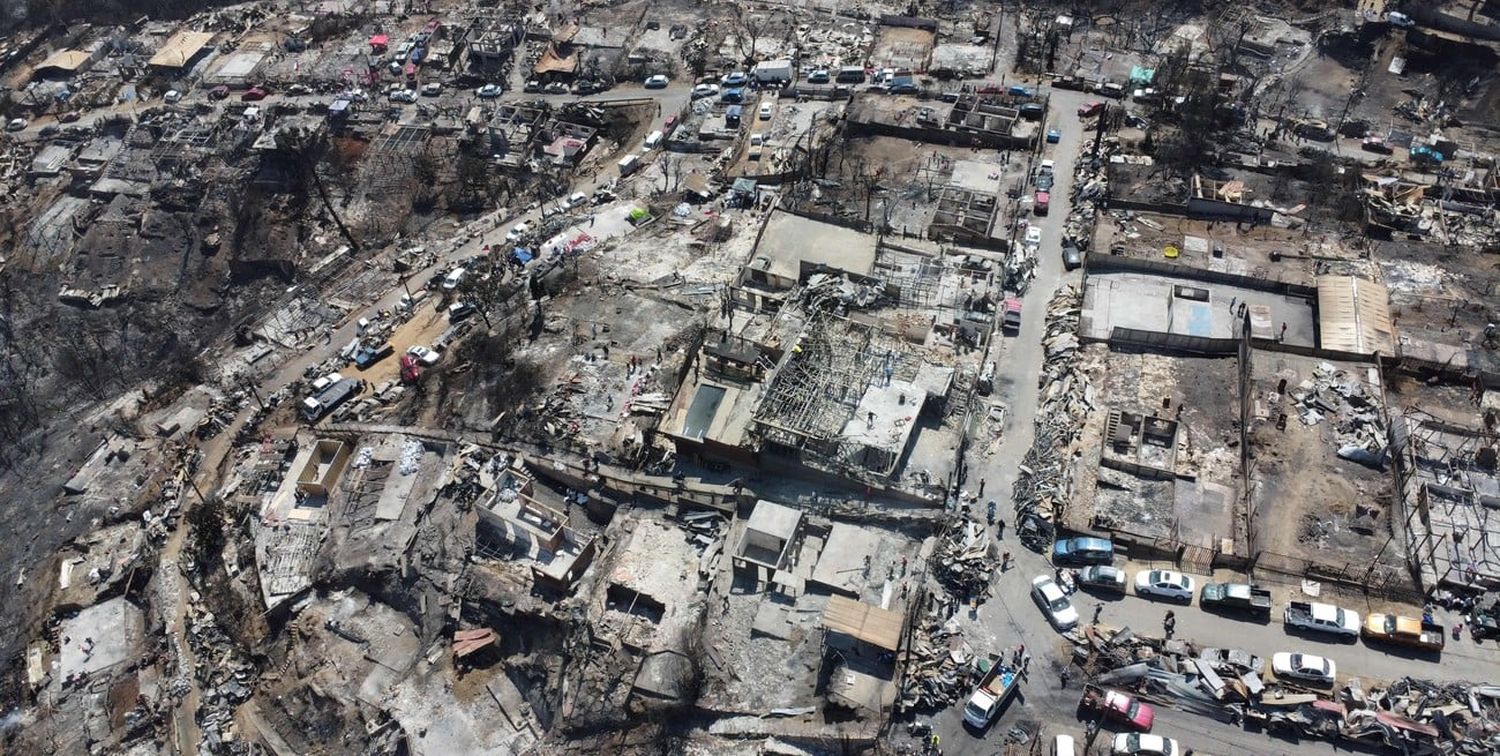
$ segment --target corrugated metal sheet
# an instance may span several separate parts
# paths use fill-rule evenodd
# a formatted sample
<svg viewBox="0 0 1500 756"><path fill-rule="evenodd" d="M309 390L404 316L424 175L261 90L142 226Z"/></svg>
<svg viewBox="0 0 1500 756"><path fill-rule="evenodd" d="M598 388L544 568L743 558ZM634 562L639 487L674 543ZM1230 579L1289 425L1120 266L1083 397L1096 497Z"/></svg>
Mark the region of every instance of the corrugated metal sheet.
<svg viewBox="0 0 1500 756"><path fill-rule="evenodd" d="M1317 277L1318 300L1319 344L1320 348L1360 354L1380 353L1389 356L1395 353L1395 335L1390 316L1388 291L1384 285L1351 276L1330 276Z"/></svg>
<svg viewBox="0 0 1500 756"><path fill-rule="evenodd" d="M887 651L898 651L902 625L902 614L850 599L843 596L834 595L828 600L823 617L823 624L827 630L844 634Z"/></svg>

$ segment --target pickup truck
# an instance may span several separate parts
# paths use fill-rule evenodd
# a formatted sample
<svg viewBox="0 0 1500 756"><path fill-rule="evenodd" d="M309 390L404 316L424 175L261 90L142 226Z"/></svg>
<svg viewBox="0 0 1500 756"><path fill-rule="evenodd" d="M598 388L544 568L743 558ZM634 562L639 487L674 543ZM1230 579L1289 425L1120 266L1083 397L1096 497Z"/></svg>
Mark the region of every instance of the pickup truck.
<svg viewBox="0 0 1500 756"><path fill-rule="evenodd" d="M1285 626L1339 635L1352 639L1360 634L1360 617L1356 612L1327 604L1312 602L1301 602L1293 601L1288 604L1284 614Z"/></svg>
<svg viewBox="0 0 1500 756"><path fill-rule="evenodd" d="M1269 618L1272 604L1270 591L1254 585L1237 583L1208 583L1203 586L1200 593L1200 606L1205 609L1237 611L1260 618Z"/></svg>
<svg viewBox="0 0 1500 756"><path fill-rule="evenodd" d="M1441 625L1414 618L1380 613L1371 613L1366 618L1361 633L1367 642L1373 640L1415 647L1432 651L1441 651L1445 645L1445 631Z"/></svg>
<svg viewBox="0 0 1500 756"><path fill-rule="evenodd" d="M969 699L964 710L964 722L975 729L983 729L992 721L1005 701L1013 695L1019 686L1019 677L1015 669L1000 663L999 658L989 660L989 668L982 677L979 685Z"/></svg>
<svg viewBox="0 0 1500 756"><path fill-rule="evenodd" d="M1091 684L1086 684L1079 706L1082 711L1099 715L1104 719L1138 732L1150 732L1154 721L1154 709L1149 705L1133 697L1118 691L1107 689Z"/></svg>

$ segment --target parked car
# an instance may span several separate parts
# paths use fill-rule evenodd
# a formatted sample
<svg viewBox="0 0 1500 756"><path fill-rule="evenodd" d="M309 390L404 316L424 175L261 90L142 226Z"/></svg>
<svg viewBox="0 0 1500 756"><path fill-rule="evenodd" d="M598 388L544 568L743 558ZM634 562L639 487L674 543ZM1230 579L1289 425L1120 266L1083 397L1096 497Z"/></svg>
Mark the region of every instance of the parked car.
<svg viewBox="0 0 1500 756"><path fill-rule="evenodd" d="M1081 266L1083 261L1081 250L1071 241L1065 241L1062 248L1062 256L1064 265L1066 270L1074 270Z"/></svg>
<svg viewBox="0 0 1500 756"><path fill-rule="evenodd" d="M1272 598L1269 590L1251 584L1239 583L1208 583L1203 586L1200 595L1200 607L1206 610L1217 610L1242 612L1264 620L1269 618L1272 605Z"/></svg>
<svg viewBox="0 0 1500 756"><path fill-rule="evenodd" d="M1115 737L1112 744L1112 753L1116 756L1179 756L1180 752L1178 744L1175 740L1152 734L1140 733L1119 733Z"/></svg>
<svg viewBox="0 0 1500 756"><path fill-rule="evenodd" d="M1031 592L1033 599L1043 611L1050 623L1060 632L1072 629L1078 624L1079 616L1069 599L1056 584L1050 576L1042 575L1033 579Z"/></svg>
<svg viewBox="0 0 1500 756"><path fill-rule="evenodd" d="M230 93L229 87L221 85L213 88L209 91L208 95L211 99L218 100L227 98Z"/></svg>
<svg viewBox="0 0 1500 756"><path fill-rule="evenodd" d="M17 117L10 120L6 125L6 131L13 132L20 131L24 129L29 125L29 121L24 118Z"/></svg>
<svg viewBox="0 0 1500 756"><path fill-rule="evenodd" d="M1154 722L1154 710L1151 706L1128 694L1115 690L1102 688L1092 684L1086 684L1079 706L1083 711L1097 714L1102 718L1139 732L1149 732Z"/></svg>
<svg viewBox="0 0 1500 756"><path fill-rule="evenodd" d="M1366 617L1361 634L1367 642L1376 641L1405 645L1429 651L1443 651L1445 644L1445 636L1444 627L1436 623L1422 619L1382 613L1371 613Z"/></svg>
<svg viewBox="0 0 1500 756"><path fill-rule="evenodd" d="M241 101L259 101L265 99L269 92L261 87L253 87L242 93L240 97Z"/></svg>
<svg viewBox="0 0 1500 756"><path fill-rule="evenodd" d="M657 74L648 77L644 82L644 87L648 89L665 89L669 84L669 78L664 75Z"/></svg>
<svg viewBox="0 0 1500 756"><path fill-rule="evenodd" d="M1290 601L1284 612L1284 624L1290 627L1339 635L1351 640L1358 637L1360 630L1360 616L1356 612L1325 603Z"/></svg>
<svg viewBox="0 0 1500 756"><path fill-rule="evenodd" d="M711 97L718 94L720 90L718 85L710 83L702 83L694 86L691 92L692 99L700 99L706 97Z"/></svg>
<svg viewBox="0 0 1500 756"><path fill-rule="evenodd" d="M1024 244L1028 246L1039 246L1042 240L1042 231L1040 227L1035 225L1030 225L1027 229L1024 235Z"/></svg>
<svg viewBox="0 0 1500 756"><path fill-rule="evenodd" d="M491 83L481 86L475 90L475 95L480 98L487 99L500 97L503 93L503 88L497 84Z"/></svg>
<svg viewBox="0 0 1500 756"><path fill-rule="evenodd" d="M513 243L519 240L528 234L531 230L529 224L523 222L514 226L508 233L506 237L507 242Z"/></svg>
<svg viewBox="0 0 1500 756"><path fill-rule="evenodd" d="M523 92L528 93L540 93L544 91L544 86L540 80L532 79L525 82L523 86Z"/></svg>
<svg viewBox="0 0 1500 756"><path fill-rule="evenodd" d="M1061 130L1055 128L1047 130L1046 138L1046 142L1055 144L1059 142L1062 134Z"/></svg>
<svg viewBox="0 0 1500 756"><path fill-rule="evenodd" d="M577 208L586 204L588 199L587 195L582 192L575 192L564 201L564 205L569 208Z"/></svg>
<svg viewBox="0 0 1500 756"><path fill-rule="evenodd" d="M1179 572L1167 570L1144 570L1137 573L1135 580L1136 595L1154 597L1191 604L1195 586L1194 579Z"/></svg>
<svg viewBox="0 0 1500 756"><path fill-rule="evenodd" d="M424 96L433 97L438 96L442 93L443 85L439 82L430 82L422 86L421 93Z"/></svg>
<svg viewBox="0 0 1500 756"><path fill-rule="evenodd" d="M1094 537L1077 537L1058 541L1053 546L1053 562L1060 564L1110 564L1113 559L1113 544L1110 540Z"/></svg>
<svg viewBox="0 0 1500 756"><path fill-rule="evenodd" d="M1085 118L1098 115L1104 111L1106 105L1101 101L1095 101L1086 104L1079 107L1077 114L1079 118Z"/></svg>
<svg viewBox="0 0 1500 756"><path fill-rule="evenodd" d="M723 76L720 83L726 87L742 87L748 83L749 78L747 73L742 71L735 71Z"/></svg>
<svg viewBox="0 0 1500 756"><path fill-rule="evenodd" d="M1054 185L1055 181L1053 174L1049 172L1038 173L1034 180L1035 187L1040 191L1050 191Z"/></svg>
<svg viewBox="0 0 1500 756"><path fill-rule="evenodd" d="M163 96L164 101L170 104L179 102L182 98L182 93L177 90L173 89L167 91Z"/></svg>
<svg viewBox="0 0 1500 756"><path fill-rule="evenodd" d="M1127 581L1125 571L1109 565L1095 565L1084 568L1078 572L1077 583L1080 587L1105 592L1125 594Z"/></svg>
<svg viewBox="0 0 1500 756"><path fill-rule="evenodd" d="M773 103L769 101L765 101L760 104L758 112L759 120L766 121L772 118L774 107Z"/></svg>
<svg viewBox="0 0 1500 756"><path fill-rule="evenodd" d="M1217 648L1205 648L1199 653L1199 658L1210 663L1222 672L1232 672L1236 676L1252 671L1259 675L1263 670L1265 664L1262 658L1249 652L1237 649Z"/></svg>
<svg viewBox="0 0 1500 756"><path fill-rule="evenodd" d="M57 120L62 123L72 123L78 121L80 118L80 114L76 111L68 111L58 116Z"/></svg>
<svg viewBox="0 0 1500 756"><path fill-rule="evenodd" d="M407 354L415 358L421 365L429 367L436 364L440 358L439 353L425 346L419 345L413 345L407 350Z"/></svg>
<svg viewBox="0 0 1500 756"><path fill-rule="evenodd" d="M829 70L825 69L816 69L809 73L806 79L807 83L818 84L822 84L829 83L831 79L831 74Z"/></svg>
<svg viewBox="0 0 1500 756"><path fill-rule="evenodd" d="M1321 656L1291 652L1278 652L1272 656L1272 670L1278 678L1287 678L1329 684L1335 680L1336 668L1333 661Z"/></svg>
<svg viewBox="0 0 1500 756"><path fill-rule="evenodd" d="M448 308L448 317L451 322L458 322L464 320L476 311L475 305L469 302L453 302Z"/></svg>
<svg viewBox="0 0 1500 756"><path fill-rule="evenodd" d="M37 132L39 137L46 138L50 138L60 133L61 129L55 124L49 124L44 126Z"/></svg>

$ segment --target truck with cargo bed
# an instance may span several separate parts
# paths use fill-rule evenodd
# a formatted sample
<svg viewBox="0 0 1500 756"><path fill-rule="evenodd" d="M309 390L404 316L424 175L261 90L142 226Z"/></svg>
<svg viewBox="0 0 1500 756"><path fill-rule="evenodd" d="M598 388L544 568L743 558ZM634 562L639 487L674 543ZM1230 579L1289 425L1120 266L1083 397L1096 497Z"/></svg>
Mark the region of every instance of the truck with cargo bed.
<svg viewBox="0 0 1500 756"><path fill-rule="evenodd" d="M1204 585L1200 592L1200 606L1206 610L1229 611L1241 613L1264 619L1270 616L1272 601L1270 591L1251 584L1235 583L1209 583Z"/></svg>
<svg viewBox="0 0 1500 756"><path fill-rule="evenodd" d="M301 403L300 410L304 419L309 422L315 422L361 391L363 381L356 379L342 379L311 396L305 398Z"/></svg>
<svg viewBox="0 0 1500 756"><path fill-rule="evenodd" d="M1019 685L1019 677L1015 669L1001 663L998 658L990 658L988 669L964 708L964 722L975 729L983 729L993 720L1001 707L1015 692Z"/></svg>
<svg viewBox="0 0 1500 756"><path fill-rule="evenodd" d="M1366 641L1378 641L1418 648L1431 651L1442 651L1445 646L1445 632L1444 627L1436 623L1415 618L1381 613L1371 613L1366 618L1361 633Z"/></svg>
<svg viewBox="0 0 1500 756"><path fill-rule="evenodd" d="M1355 612L1328 604L1313 602L1302 602L1294 601L1289 603L1284 613L1284 622L1287 627L1297 628L1342 636L1351 639L1356 638L1360 632L1360 616Z"/></svg>

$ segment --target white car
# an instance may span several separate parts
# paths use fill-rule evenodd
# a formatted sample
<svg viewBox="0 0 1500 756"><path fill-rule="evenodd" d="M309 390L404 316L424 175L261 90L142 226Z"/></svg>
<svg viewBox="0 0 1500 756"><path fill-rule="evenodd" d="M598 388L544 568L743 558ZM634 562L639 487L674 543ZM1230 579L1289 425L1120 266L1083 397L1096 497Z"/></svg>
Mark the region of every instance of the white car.
<svg viewBox="0 0 1500 756"><path fill-rule="evenodd" d="M1042 240L1042 231L1040 227L1036 226L1029 226L1026 231L1024 237L1024 243L1029 246L1039 246Z"/></svg>
<svg viewBox="0 0 1500 756"><path fill-rule="evenodd" d="M431 97L440 95L443 90L443 85L439 82L431 82L422 86L422 95Z"/></svg>
<svg viewBox="0 0 1500 756"><path fill-rule="evenodd" d="M665 89L669 84L669 77L659 74L648 77L644 82L644 87L650 89Z"/></svg>
<svg viewBox="0 0 1500 756"><path fill-rule="evenodd" d="M1288 678L1330 684L1335 681L1336 667L1332 660L1320 656L1291 652L1278 652L1272 656L1272 670L1278 678Z"/></svg>
<svg viewBox="0 0 1500 756"><path fill-rule="evenodd" d="M29 123L26 119L17 117L9 121L6 125L6 130L12 132L20 131L26 128Z"/></svg>
<svg viewBox="0 0 1500 756"><path fill-rule="evenodd" d="M1078 624L1079 616L1069 599L1049 576L1043 575L1033 579L1031 593L1033 598L1055 628L1060 631L1070 630Z"/></svg>
<svg viewBox="0 0 1500 756"><path fill-rule="evenodd" d="M588 199L587 195L582 192L575 192L564 201L564 206L570 209L581 207L587 203Z"/></svg>
<svg viewBox="0 0 1500 756"><path fill-rule="evenodd" d="M718 85L710 83L702 83L693 87L691 93L692 99L699 99L707 97L711 97L719 94L720 88Z"/></svg>
<svg viewBox="0 0 1500 756"><path fill-rule="evenodd" d="M1194 593L1195 581L1190 577L1178 572L1167 570L1144 570L1137 573L1135 580L1136 595L1157 597L1169 600L1190 603Z"/></svg>
<svg viewBox="0 0 1500 756"><path fill-rule="evenodd" d="M431 366L435 364L439 361L440 357L439 353L425 346L419 345L413 345L406 352L415 358L418 362L424 366Z"/></svg>
<svg viewBox="0 0 1500 756"><path fill-rule="evenodd" d="M1146 733L1120 733L1115 736L1112 746L1112 753L1116 756L1179 756L1179 746L1175 740L1158 735Z"/></svg>
<svg viewBox="0 0 1500 756"><path fill-rule="evenodd" d="M774 105L771 101L761 102L759 109L759 120L765 121L772 119Z"/></svg>
<svg viewBox="0 0 1500 756"><path fill-rule="evenodd" d="M503 92L502 87L496 84L491 83L481 86L474 91L477 97L486 99L500 97Z"/></svg>
<svg viewBox="0 0 1500 756"><path fill-rule="evenodd" d="M174 89L166 92L163 97L164 101L168 103L178 103L182 98L182 93Z"/></svg>
<svg viewBox="0 0 1500 756"><path fill-rule="evenodd" d="M518 241L531 231L529 224L522 222L513 227L508 233L505 240L512 243Z"/></svg>

